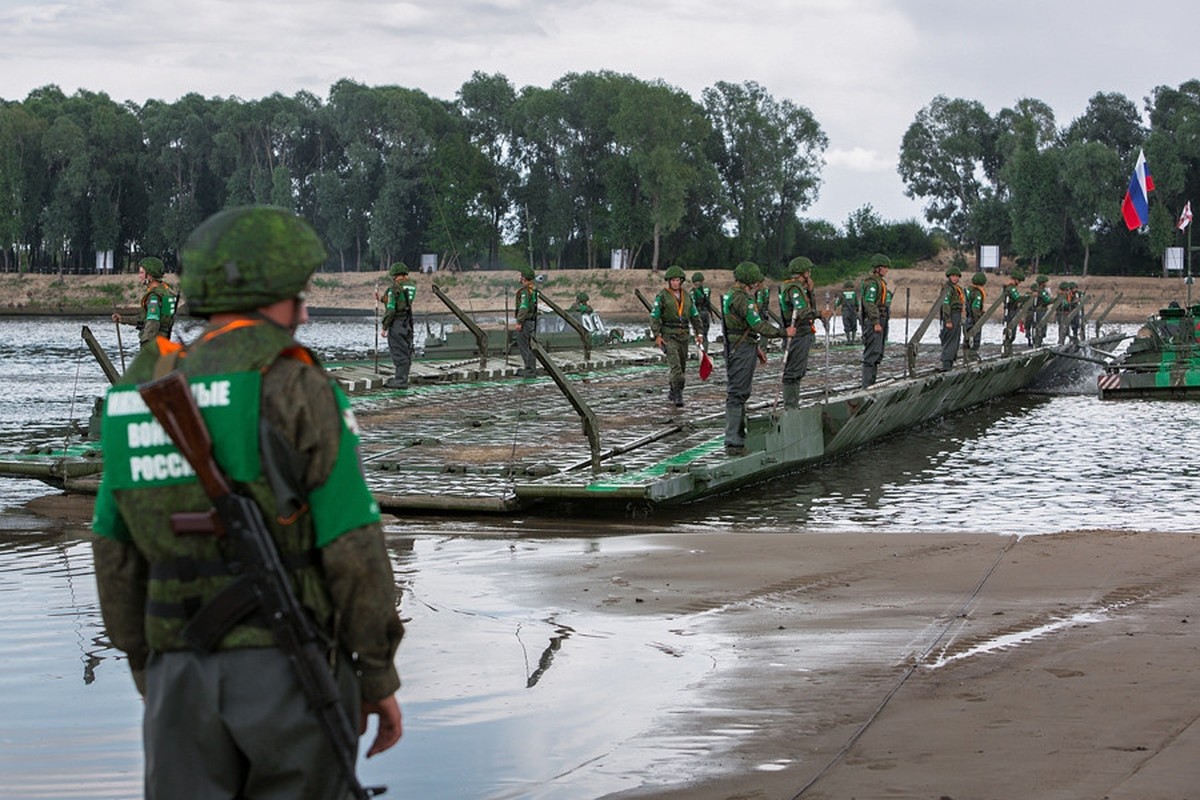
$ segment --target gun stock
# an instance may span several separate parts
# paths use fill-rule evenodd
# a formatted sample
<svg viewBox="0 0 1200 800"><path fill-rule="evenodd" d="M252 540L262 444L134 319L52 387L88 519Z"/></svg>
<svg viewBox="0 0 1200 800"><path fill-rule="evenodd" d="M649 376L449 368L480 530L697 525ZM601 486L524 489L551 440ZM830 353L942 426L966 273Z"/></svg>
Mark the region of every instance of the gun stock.
<svg viewBox="0 0 1200 800"><path fill-rule="evenodd" d="M364 788L356 777L354 761L357 737L340 699L340 692L328 666L324 634L315 626L297 597L261 510L254 500L234 491L212 454L212 439L184 375L176 370L163 377L137 387L149 409L194 470L233 548L242 571L250 581L257 602L250 605L261 610L281 651L287 655L305 695L338 760L339 765L355 800L366 800L387 790L383 787ZM219 629L197 631L197 640L216 645L227 631ZM231 625L245 614L236 613L212 615ZM205 616L204 608L196 616Z"/></svg>

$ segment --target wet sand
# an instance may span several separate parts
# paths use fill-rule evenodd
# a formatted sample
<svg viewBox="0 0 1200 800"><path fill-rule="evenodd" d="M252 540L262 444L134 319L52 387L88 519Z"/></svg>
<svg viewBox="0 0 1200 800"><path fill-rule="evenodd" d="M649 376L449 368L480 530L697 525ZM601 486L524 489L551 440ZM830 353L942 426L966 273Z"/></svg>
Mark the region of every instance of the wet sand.
<svg viewBox="0 0 1200 800"><path fill-rule="evenodd" d="M560 618L582 615L652 616L670 621L671 639L643 642L666 658L701 655L712 665L683 691L663 691L658 720L648 731L632 732L654 754L622 782L638 787L609 797L705 800L896 798L1099 798L1141 800L1193 798L1200 792L1200 622L1195 615L1200 588L1200 534L1080 531L1022 538L991 534L723 532L608 535L600 547L567 558L529 559L508 584L512 606L561 609ZM33 502L30 509L79 526L90 509L90 499L58 497ZM608 697L600 685L596 690L619 716L621 697ZM604 772L603 755L590 767Z"/></svg>
<svg viewBox="0 0 1200 800"><path fill-rule="evenodd" d="M642 539L649 547L606 556L593 569L547 576L537 591L565 604L583 602L614 611L676 615L683 621L734 634L727 651L713 653L713 668L692 697L705 705L670 717L681 737L739 728L739 736L696 760L695 778L654 787L654 774L644 776L645 788L611 797L746 800L753 798L1111 798L1194 798L1200 790L1200 638L1194 613L1200 588L1200 536L1089 531L1023 538L956 534L673 534Z"/></svg>

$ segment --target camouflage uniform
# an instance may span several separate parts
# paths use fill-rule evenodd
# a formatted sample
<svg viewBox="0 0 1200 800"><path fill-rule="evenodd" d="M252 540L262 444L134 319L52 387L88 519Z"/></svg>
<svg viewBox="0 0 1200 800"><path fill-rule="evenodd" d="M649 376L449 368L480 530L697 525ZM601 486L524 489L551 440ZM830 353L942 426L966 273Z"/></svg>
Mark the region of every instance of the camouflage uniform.
<svg viewBox="0 0 1200 800"><path fill-rule="evenodd" d="M115 321L135 326L139 333L139 345L143 347L154 342L158 335L170 339L176 312L177 298L171 286L162 280L165 273L165 268L162 261L156 257L145 257L139 263L139 268L144 274L146 288L140 301L140 313L137 320L127 323L118 315L114 315Z"/></svg>
<svg viewBox="0 0 1200 800"><path fill-rule="evenodd" d="M162 436L133 387L174 366L189 379L213 441L213 455L232 482L258 503L299 599L329 637L329 655L350 721L389 703L400 682L392 659L404 630L397 615L394 581L380 528L378 509L364 483L357 455L357 434L348 402L309 352L296 343L290 331L252 311L267 308L263 296L300 290L248 286L245 290L220 287L221 278L197 275L191 291L185 271L185 290L195 314L220 318L186 351L162 338L142 351L107 399L103 433L106 467L93 518L95 570L105 627L114 645L126 653L137 687L144 697L145 797L191 796L340 798L347 788L331 747L311 711L288 658L255 612L225 629L217 626L218 642L210 652L192 649L184 633L220 591L235 584L239 569L211 527L178 534L179 512L206 512L213 506L172 444ZM200 272L228 220L250 219L249 233L279 232L254 209L230 209L200 226L184 248L185 266ZM241 312L204 302L241 291L253 305ZM293 256L323 259L323 249L313 233L308 247ZM245 264L226 257L222 270Z"/></svg>
<svg viewBox="0 0 1200 800"><path fill-rule="evenodd" d="M385 383L389 388L407 389L413 354L413 341L414 329L412 307L417 291L415 284L408 280L408 269L402 262L391 266L389 273L393 280L383 294L384 314L381 326L387 337L389 351L394 367L394 377Z"/></svg>
<svg viewBox="0 0 1200 800"><path fill-rule="evenodd" d="M786 324L796 329L796 334L787 339L785 353L785 364L782 377L782 390L785 409L799 406L800 382L806 374L810 350L815 338L815 320L820 317L813 292L809 287L807 277L812 267L811 261L804 257L798 257L789 262L791 277L782 284L780 291L781 317Z"/></svg>
<svg viewBox="0 0 1200 800"><path fill-rule="evenodd" d="M866 388L874 384L877 378L878 366L882 360L886 335L885 330L889 318L888 305L889 292L886 282L886 273L890 266L890 259L880 253L871 258L872 272L863 279L858 292L860 300L862 316L862 339L864 347L862 363L862 387Z"/></svg>
<svg viewBox="0 0 1200 800"><path fill-rule="evenodd" d="M684 406L683 393L685 382L685 369L688 356L689 326L697 337L702 335L702 327L697 309L693 303L690 293L682 289L683 270L678 267L671 267L665 272L668 283L673 279L679 279L678 295L670 286L659 291L650 312L650 330L656 341L660 340L669 369L669 382L668 401L679 407Z"/></svg>
<svg viewBox="0 0 1200 800"><path fill-rule="evenodd" d="M1015 338L1016 327L1009 324L1016 320L1020 312L1020 308L1024 300L1019 284L1024 280L1024 273L1020 270L1014 270L1008 283L1003 288L1003 317L1004 327L1002 349L1003 355L1010 355L1012 350L1012 344Z"/></svg>
<svg viewBox="0 0 1200 800"><path fill-rule="evenodd" d="M846 344L854 343L857 331L858 296L852 281L846 281L843 286L843 290L834 298L834 307L840 309L843 322Z"/></svg>
<svg viewBox="0 0 1200 800"><path fill-rule="evenodd" d="M534 283L535 275L531 268L526 267L521 270L522 285L517 290L515 301L515 318L517 326L516 341L523 365L519 373L523 377L532 377L536 375L536 358L532 348L532 344L536 334L538 307L538 292Z"/></svg>
<svg viewBox="0 0 1200 800"><path fill-rule="evenodd" d="M940 313L941 323L940 340L942 345L941 356L941 370L946 371L951 369L957 356L961 335L963 312L966 302L965 292L954 278L962 276L958 267L952 267L946 271L947 281L943 286Z"/></svg>
<svg viewBox="0 0 1200 800"><path fill-rule="evenodd" d="M761 269L751 262L742 262L735 270L736 286L722 300L725 329L727 388L725 415L725 445L729 448L744 448L746 443L745 406L751 394L753 378L759 355L759 337L781 338L785 333L764 318L748 288L761 281Z"/></svg>
<svg viewBox="0 0 1200 800"><path fill-rule="evenodd" d="M700 317L701 329L701 336L707 342L711 323L711 290L704 283L703 273L695 272L691 279L693 286L691 290L692 301Z"/></svg>
<svg viewBox="0 0 1200 800"><path fill-rule="evenodd" d="M986 275L982 272L976 272L972 277L971 285L966 289L965 309L965 317L963 325L963 346L966 351L965 356L978 356L981 340L981 331L977 332L967 341L967 334L984 314L986 301L986 293L983 287L986 283Z"/></svg>

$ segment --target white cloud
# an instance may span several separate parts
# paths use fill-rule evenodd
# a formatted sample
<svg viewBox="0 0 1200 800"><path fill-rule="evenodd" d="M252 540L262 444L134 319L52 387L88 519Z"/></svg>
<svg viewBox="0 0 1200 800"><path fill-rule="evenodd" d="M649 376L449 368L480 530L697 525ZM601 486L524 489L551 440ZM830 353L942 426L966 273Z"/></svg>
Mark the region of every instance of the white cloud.
<svg viewBox="0 0 1200 800"><path fill-rule="evenodd" d="M1124 93L1137 104L1158 85L1176 85L1196 76L1184 55L1191 47L1187 32L1200 29L1200 6L1147 0L1131 15L1124 0L1010 0L1000 3L924 0L751 0L732 5L713 0L511 0L175 0L78 0L43 3L27 0L0 0L0 25L10 46L0 51L0 98L20 100L35 88L54 82L69 94L81 88L140 103L152 98L172 100L188 93L249 98L307 90L322 98L343 77L368 85L399 84L449 100L474 71L504 73L516 86L547 86L569 72L607 69L665 81L696 97L717 81L756 81L777 97L810 109L830 140L819 209L834 221L869 202L886 218L915 216L919 207L904 196L893 166L901 138L919 110L938 94L979 100L992 114L1026 96L1047 101L1063 126L1099 91Z"/></svg>

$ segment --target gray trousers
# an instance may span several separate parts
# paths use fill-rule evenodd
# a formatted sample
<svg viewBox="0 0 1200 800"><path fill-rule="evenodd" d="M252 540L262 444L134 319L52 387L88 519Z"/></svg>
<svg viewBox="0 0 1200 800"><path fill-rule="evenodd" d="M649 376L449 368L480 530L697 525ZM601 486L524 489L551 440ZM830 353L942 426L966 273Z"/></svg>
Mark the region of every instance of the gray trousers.
<svg viewBox="0 0 1200 800"><path fill-rule="evenodd" d="M797 332L796 336L790 337L787 342L786 359L782 378L784 403L785 407L796 407L799 402L799 385L807 371L807 365L811 348L815 338L815 334L808 330ZM807 328L807 323L799 323Z"/></svg>
<svg viewBox="0 0 1200 800"><path fill-rule="evenodd" d="M947 370L951 369L957 356L962 333L962 310L951 310L950 315L950 321L953 327L947 329L945 320L942 321L942 327L940 333L940 339L942 347L941 354L941 363L942 369Z"/></svg>
<svg viewBox="0 0 1200 800"><path fill-rule="evenodd" d="M203 654L191 650L152 654L147 666L143 732L145 752L145 797L149 800L170 800L181 797L201 799L246 797L258 800L342 800L349 792L330 745L311 711L286 654L276 648L246 648ZM357 680L345 659L340 659L337 681L352 728L357 726L360 712Z"/></svg>
<svg viewBox="0 0 1200 800"><path fill-rule="evenodd" d="M686 333L681 335L672 333L663 335L665 359L669 369L669 397L673 400L682 400L682 395L685 384L685 371L688 354L688 337Z"/></svg>
<svg viewBox="0 0 1200 800"><path fill-rule="evenodd" d="M398 315L389 328L387 338L389 353L394 366L396 382L406 386L408 382L413 353L413 325L411 317L404 315Z"/></svg>
<svg viewBox="0 0 1200 800"><path fill-rule="evenodd" d="M532 344L536 331L536 319L530 319L522 323L516 334L516 342L523 364L523 374L532 375L536 372L536 358L533 351Z"/></svg>
<svg viewBox="0 0 1200 800"><path fill-rule="evenodd" d="M753 378L758 361L757 356L757 343L747 341L739 345L731 345L726 366L727 378L727 392L725 412L725 445L730 446L744 446L746 437L745 406L751 394Z"/></svg>
<svg viewBox="0 0 1200 800"><path fill-rule="evenodd" d="M862 363L862 387L866 388L874 384L877 378L878 366L882 360L884 349L885 332L874 331L874 324L868 319L864 319L862 338L864 347Z"/></svg>

